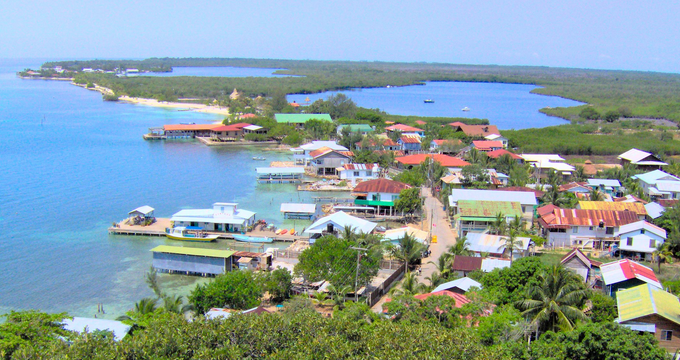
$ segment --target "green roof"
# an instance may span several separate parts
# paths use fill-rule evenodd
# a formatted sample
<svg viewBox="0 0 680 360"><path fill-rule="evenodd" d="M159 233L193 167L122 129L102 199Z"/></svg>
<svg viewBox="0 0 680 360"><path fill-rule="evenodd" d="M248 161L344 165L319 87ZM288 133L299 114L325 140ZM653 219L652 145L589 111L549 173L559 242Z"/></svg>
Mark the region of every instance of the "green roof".
<svg viewBox="0 0 680 360"><path fill-rule="evenodd" d="M340 126L342 128L340 129L348 128L350 132L371 132L375 130L369 125L367 124L345 124Z"/></svg>
<svg viewBox="0 0 680 360"><path fill-rule="evenodd" d="M371 200L355 199L354 203L357 205L361 205L380 206L386 206L390 207L395 205L393 201L381 201Z"/></svg>
<svg viewBox="0 0 680 360"><path fill-rule="evenodd" d="M329 114L275 114L275 120L279 123L304 123L310 120L314 119L319 120L332 121L332 120Z"/></svg>
<svg viewBox="0 0 680 360"><path fill-rule="evenodd" d="M632 320L649 315L656 314L670 321L680 325L680 301L677 297L663 290L649 284L645 284L616 292L617 306L619 314L618 322L623 322Z"/></svg>
<svg viewBox="0 0 680 360"><path fill-rule="evenodd" d="M463 221L473 221L488 222L493 221L493 218L487 217L467 217L463 216L458 218Z"/></svg>
<svg viewBox="0 0 680 360"><path fill-rule="evenodd" d="M235 254L235 251L212 249L199 248L185 247L173 246L161 245L149 250L153 252L166 253L188 255L200 256L218 258L228 258Z"/></svg>
<svg viewBox="0 0 680 360"><path fill-rule="evenodd" d="M459 200L457 203L459 213L461 217L493 218L500 213L507 217L523 216L522 208L519 202L497 201L486 201L464 200Z"/></svg>

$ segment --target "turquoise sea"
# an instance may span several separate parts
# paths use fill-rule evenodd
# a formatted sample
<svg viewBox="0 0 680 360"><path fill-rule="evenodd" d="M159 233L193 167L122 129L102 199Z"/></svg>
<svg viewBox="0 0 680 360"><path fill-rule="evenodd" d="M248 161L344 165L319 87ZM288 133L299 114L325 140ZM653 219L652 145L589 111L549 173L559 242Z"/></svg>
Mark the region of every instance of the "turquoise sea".
<svg viewBox="0 0 680 360"><path fill-rule="evenodd" d="M62 81L20 80L14 73L26 67L38 67L41 62L32 63L5 61L0 64L0 162L2 169L0 180L0 313L18 309L38 309L51 312L65 311L73 315L93 316L99 303L103 303L108 317L114 318L133 306L134 302L152 294L143 281L151 263L150 249L161 244L180 245L164 238L112 236L106 232L112 222L125 218L128 211L144 204L155 208L157 217L166 217L183 208L206 208L216 201L239 202L239 207L258 212L257 216L281 226L280 203L294 201L307 202L320 193L297 192L292 184L256 184L254 168L267 165L270 160L290 160L290 152L263 151L257 148L211 148L194 141L143 141L142 136L151 127L170 123L191 122L202 123L222 120L218 116L121 103L103 102L99 93L85 90ZM163 274L161 283L169 293L187 294L201 278ZM268 161L253 161L252 156L264 156ZM284 225L301 227L305 225L298 222ZM226 247L225 243L203 246Z"/></svg>

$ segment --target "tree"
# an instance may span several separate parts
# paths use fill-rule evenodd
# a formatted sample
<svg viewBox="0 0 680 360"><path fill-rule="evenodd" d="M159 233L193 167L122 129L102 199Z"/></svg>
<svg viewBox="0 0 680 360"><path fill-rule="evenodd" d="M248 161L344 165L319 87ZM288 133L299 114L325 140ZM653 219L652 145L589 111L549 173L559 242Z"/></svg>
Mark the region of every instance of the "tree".
<svg viewBox="0 0 680 360"><path fill-rule="evenodd" d="M616 300L600 291L591 290L588 296L591 303L591 307L588 313L592 322L600 323L603 322L611 322L618 316Z"/></svg>
<svg viewBox="0 0 680 360"><path fill-rule="evenodd" d="M415 266L415 265L422 257L423 253L427 248L426 246L415 239L416 238L406 232L403 237L399 239L397 244L391 247L390 251L393 257L405 262L407 265L407 271Z"/></svg>
<svg viewBox="0 0 680 360"><path fill-rule="evenodd" d="M401 190L398 198L394 201L395 209L396 211L411 215L418 213L422 210L422 204L420 194L420 188L412 187L412 188Z"/></svg>
<svg viewBox="0 0 680 360"><path fill-rule="evenodd" d="M5 314L5 322L0 325L0 358L4 359L17 358L11 356L18 350L27 347L47 349L62 342L59 337L65 337L71 334L69 331L63 329L62 321L69 316L65 313L49 314L34 311L12 311L8 314Z"/></svg>
<svg viewBox="0 0 680 360"><path fill-rule="evenodd" d="M520 248L522 241L517 238L517 233L513 228L509 232L509 236L506 236L501 239L502 244L499 248L499 250L503 250L503 252L507 250L509 254L511 265L514 257L514 250Z"/></svg>
<svg viewBox="0 0 680 360"><path fill-rule="evenodd" d="M604 194L596 189L594 187L589 193L590 201L604 201Z"/></svg>
<svg viewBox="0 0 680 360"><path fill-rule="evenodd" d="M562 330L572 330L576 322L588 319L580 308L588 293L583 287L582 281L573 273L560 266L553 266L539 275L540 284L531 286L527 290L527 298L518 302L516 306L523 310L522 314L540 329L553 331Z"/></svg>
<svg viewBox="0 0 680 360"><path fill-rule="evenodd" d="M189 298L191 303L199 314L203 314L213 307L224 307L243 310L252 308L260 304L260 300L263 294L263 290L250 271L230 271L216 277L213 281L203 285L199 284L191 293Z"/></svg>
<svg viewBox="0 0 680 360"><path fill-rule="evenodd" d="M615 121L619 119L620 115L617 111L609 110L611 111L607 111L604 116L604 120L609 123L613 123Z"/></svg>
<svg viewBox="0 0 680 360"><path fill-rule="evenodd" d="M580 117L584 119L591 120L598 120L600 117L600 115L593 107L589 106L585 106L581 111L579 114Z"/></svg>
<svg viewBox="0 0 680 360"><path fill-rule="evenodd" d="M398 141L401 137L402 134L400 130L395 130L387 133L388 138L395 142L399 142Z"/></svg>
<svg viewBox="0 0 680 360"><path fill-rule="evenodd" d="M472 164L462 168L461 172L462 178L463 176L462 182L464 187L484 188L488 188L490 179L486 167L479 164Z"/></svg>
<svg viewBox="0 0 680 360"><path fill-rule="evenodd" d="M449 253L444 253L439 256L436 263L431 261L427 262L430 264L433 264L439 273L444 279L448 279L451 272L452 255L450 254L451 248L456 245L449 246ZM466 242L458 240L456 244L460 242L464 244Z"/></svg>
<svg viewBox="0 0 680 360"><path fill-rule="evenodd" d="M456 255L467 256L471 255L472 252L468 249L470 244L465 235L457 239L455 244L448 247L446 255L450 257L455 257Z"/></svg>
<svg viewBox="0 0 680 360"><path fill-rule="evenodd" d="M550 187L545 193L541 199L544 204L552 204L559 207L566 205L568 201L562 192L559 191L559 186L557 183L553 183Z"/></svg>
<svg viewBox="0 0 680 360"><path fill-rule="evenodd" d="M272 96L272 98L270 103L271 107L274 112L280 112L287 106L289 106L289 104L286 97L288 95L283 91L277 90Z"/></svg>
<svg viewBox="0 0 680 360"><path fill-rule="evenodd" d="M494 220L489 226L490 231L497 235L503 235L507 232L508 228L508 226L505 215L504 214L499 212L495 216Z"/></svg>
<svg viewBox="0 0 680 360"><path fill-rule="evenodd" d="M669 244L665 243L661 243L657 245L656 249L653 253L654 258L658 265L658 272L661 273L661 263L666 262L670 264L673 262L673 253L669 249Z"/></svg>
<svg viewBox="0 0 680 360"><path fill-rule="evenodd" d="M273 302L277 303L281 303L289 298L292 290L292 274L287 268L278 268L277 269L267 274L264 280L263 289L269 293Z"/></svg>
<svg viewBox="0 0 680 360"><path fill-rule="evenodd" d="M470 149L466 155L466 159L472 164L476 164L486 169L487 165L488 165L489 159L486 153L478 151L478 150L474 147Z"/></svg>

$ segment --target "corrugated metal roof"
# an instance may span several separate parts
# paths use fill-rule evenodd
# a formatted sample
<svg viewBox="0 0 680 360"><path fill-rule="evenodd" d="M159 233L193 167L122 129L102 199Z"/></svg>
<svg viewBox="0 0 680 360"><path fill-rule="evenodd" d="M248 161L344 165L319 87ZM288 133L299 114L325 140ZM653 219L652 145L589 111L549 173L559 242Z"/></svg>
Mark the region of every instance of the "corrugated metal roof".
<svg viewBox="0 0 680 360"><path fill-rule="evenodd" d="M154 211L154 208L151 207L147 205L136 208L128 213L130 214L134 212L139 212L145 215L146 215Z"/></svg>
<svg viewBox="0 0 680 360"><path fill-rule="evenodd" d="M605 285L609 285L636 278L647 283L659 288L663 288L661 284L658 280L652 269L633 261L626 259L615 262L604 264L600 267L603 281L604 281Z"/></svg>
<svg viewBox="0 0 680 360"><path fill-rule="evenodd" d="M549 227L556 226L599 226L602 221L606 227L615 227L639 221L638 215L632 211L615 211L593 210L555 208L552 212L540 217Z"/></svg>
<svg viewBox="0 0 680 360"><path fill-rule="evenodd" d="M472 142L474 147L479 149L482 150L489 150L495 148L502 148L503 146L502 142L498 141L486 140L477 140L479 141L474 141Z"/></svg>
<svg viewBox="0 0 680 360"><path fill-rule="evenodd" d="M312 214L316 213L316 209L317 205L316 204L294 203L282 203L280 208L280 212L284 212L305 213Z"/></svg>
<svg viewBox="0 0 680 360"><path fill-rule="evenodd" d="M235 251L213 249L197 248L185 247L173 246L161 245L149 250L152 252L168 253L186 255L202 256L206 257L223 258L228 258L235 254Z"/></svg>
<svg viewBox="0 0 680 360"><path fill-rule="evenodd" d="M466 296L460 294L445 290L440 291L417 295L415 297L416 299L423 300L429 297L434 296L448 296L454 299L456 308L460 308L464 305L471 302Z"/></svg>
<svg viewBox="0 0 680 360"><path fill-rule="evenodd" d="M649 216L653 219L659 218L665 211L664 207L658 203L654 202L652 202L644 205L647 212Z"/></svg>
<svg viewBox="0 0 680 360"><path fill-rule="evenodd" d="M485 252L494 254L502 254L504 251L505 238L506 240L508 236L502 236L485 233L480 233L468 232L467 236L470 251L479 252ZM524 237L516 237L517 241L521 241L521 245L514 249L516 250L528 250L531 239Z"/></svg>
<svg viewBox="0 0 680 360"><path fill-rule="evenodd" d="M347 148L338 144L334 141L327 141L317 140L306 144L300 145L300 149L307 151L312 151L317 150L323 147L327 147L337 151L347 151Z"/></svg>
<svg viewBox="0 0 680 360"><path fill-rule="evenodd" d="M306 233L320 233L326 230L326 225L329 223L333 223L336 229L341 230L347 226L351 226L357 233L362 232L367 234L372 232L378 224L355 217L341 211L319 219L306 229Z"/></svg>
<svg viewBox="0 0 680 360"><path fill-rule="evenodd" d="M438 162L445 167L461 167L466 166L471 164L459 158L454 157L442 154L415 154L406 156L398 157L395 160L403 164L408 165L418 165L424 162L427 158L431 158Z"/></svg>
<svg viewBox="0 0 680 360"><path fill-rule="evenodd" d="M347 170L372 170L376 168L378 168L376 170L380 169L378 164L344 164L342 167Z"/></svg>
<svg viewBox="0 0 680 360"><path fill-rule="evenodd" d="M653 154L634 148L631 149L619 155L618 158L621 159L627 160L631 162L636 162L645 158Z"/></svg>
<svg viewBox="0 0 680 360"><path fill-rule="evenodd" d="M483 258L479 257L466 256L456 255L452 264L451 267L453 271L472 271L481 269L482 262Z"/></svg>
<svg viewBox="0 0 680 360"><path fill-rule="evenodd" d="M659 181L664 181L662 180L671 181L680 181L680 179L672 175L660 170L656 170L649 172L632 176L632 178L637 179L646 183L650 185L655 185Z"/></svg>
<svg viewBox="0 0 680 360"><path fill-rule="evenodd" d="M170 124L162 126L165 131L192 131L211 130L223 126L220 124Z"/></svg>
<svg viewBox="0 0 680 360"><path fill-rule="evenodd" d="M395 131L397 130L403 132L423 132L424 130L414 127L402 124L396 124L385 128L385 130L390 131Z"/></svg>
<svg viewBox="0 0 680 360"><path fill-rule="evenodd" d="M496 217L496 215L500 213L507 217L513 217L517 216L521 217L523 214L521 206L519 202L499 201L484 201L460 200L458 203L458 214L462 217L478 217L491 218Z"/></svg>
<svg viewBox="0 0 680 360"><path fill-rule="evenodd" d="M486 258L482 260L481 269L484 272L490 272L496 269L501 269L506 268L511 266L511 261L508 259Z"/></svg>
<svg viewBox="0 0 680 360"><path fill-rule="evenodd" d="M580 250L578 248L574 248L574 249L565 255L561 260L561 264L564 264L570 260L571 258L576 257L580 259L588 268L594 267L599 268L602 263L598 261L592 260L588 257Z"/></svg>
<svg viewBox="0 0 680 360"><path fill-rule="evenodd" d="M657 226L646 221L639 221L633 223L627 224L620 227L618 232L614 234L617 236L624 235L631 232L643 229L659 236L665 239L667 234L665 230Z"/></svg>
<svg viewBox="0 0 680 360"><path fill-rule="evenodd" d="M409 143L420 144L421 142L420 136L416 135L402 135L400 138L400 140L404 143Z"/></svg>
<svg viewBox="0 0 680 360"><path fill-rule="evenodd" d="M580 209L589 210L595 210L618 211L630 211L634 212L638 215L647 215L647 212L643 204L634 202L617 202L595 201L579 201L578 206Z"/></svg>
<svg viewBox="0 0 680 360"><path fill-rule="evenodd" d="M487 136L491 134L501 134L496 125L471 125L465 124L461 122L453 122L448 125L461 130L468 136L475 137L482 137Z"/></svg>
<svg viewBox="0 0 680 360"><path fill-rule="evenodd" d="M359 183L354 189L353 192L368 193L386 193L399 194L402 190L407 189L412 187L407 184L396 181L383 178L379 179L370 180Z"/></svg>
<svg viewBox="0 0 680 360"><path fill-rule="evenodd" d="M592 186L606 186L617 187L621 187L619 180L613 179L587 179L587 183Z"/></svg>
<svg viewBox="0 0 680 360"><path fill-rule="evenodd" d="M506 191L501 195L496 191L492 190L464 189L453 189L449 198L449 202L451 206L455 206L456 203L461 200L488 201L495 201L502 197L503 200L513 202L518 202L523 205L537 205L537 202L535 194L531 192L519 191Z"/></svg>
<svg viewBox="0 0 680 360"><path fill-rule="evenodd" d="M256 170L257 174L304 174L305 172L304 167L257 167Z"/></svg>
<svg viewBox="0 0 680 360"><path fill-rule="evenodd" d="M494 159L499 158L504 155L506 154L510 155L510 157L516 160L522 160L522 157L507 150L503 149L500 149L488 152L487 151L487 156Z"/></svg>
<svg viewBox="0 0 680 360"><path fill-rule="evenodd" d="M332 121L332 120L329 114L275 114L274 116L275 120L279 123L304 123L309 120L313 119L327 121Z"/></svg>
<svg viewBox="0 0 680 360"><path fill-rule="evenodd" d="M618 321L623 322L637 319L649 315L656 314L680 326L680 302L677 297L661 289L648 284L645 284L616 292L617 305L619 316Z"/></svg>
<svg viewBox="0 0 680 360"><path fill-rule="evenodd" d="M484 287L480 283L468 277L464 277L455 280L444 283L435 288L432 292L434 293L440 291L449 290L455 287L467 292L470 288L475 287L482 289Z"/></svg>
<svg viewBox="0 0 680 360"><path fill-rule="evenodd" d="M74 317L73 319L68 318L63 320L64 329L80 333L87 331L91 333L95 331L109 331L113 332L114 340L119 341L123 339L127 335L131 328L131 325L127 325L119 321L95 318Z"/></svg>

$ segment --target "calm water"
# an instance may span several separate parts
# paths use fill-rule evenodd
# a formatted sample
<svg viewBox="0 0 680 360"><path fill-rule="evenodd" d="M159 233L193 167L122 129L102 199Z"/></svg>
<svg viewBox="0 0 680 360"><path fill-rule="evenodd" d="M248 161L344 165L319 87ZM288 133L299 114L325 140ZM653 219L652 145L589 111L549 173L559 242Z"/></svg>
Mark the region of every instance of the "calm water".
<svg viewBox="0 0 680 360"><path fill-rule="evenodd" d="M263 156L269 160L288 160L289 152L264 152L255 148L236 149L210 148L193 141L148 142L141 138L148 128L169 123L192 122L201 123L219 120L216 116L102 101L100 94L70 85L66 82L17 79L13 72L36 64L0 64L0 162L3 174L0 178L0 233L0 314L12 309L38 309L51 312L66 311L73 315L92 316L96 311L96 303L103 303L110 319L118 316L140 299L152 295L142 280L151 263L150 249L160 244L181 245L163 238L110 236L106 232L111 223L123 219L130 210L142 205L155 207L157 216L166 217L183 208L206 208L216 201L239 202L240 207L258 212L257 217L282 224L279 203L291 201L308 202L313 193L298 193L292 185L256 184L255 168L268 162L252 161L253 156ZM187 294L201 278L161 274L162 284L169 293ZM219 243L211 246L222 248L227 244ZM298 229L306 225L297 220Z"/></svg>
<svg viewBox="0 0 680 360"><path fill-rule="evenodd" d="M290 77L293 75L287 75L273 74L275 71L284 69L264 68L254 68L232 67L173 67L173 71L166 73L145 73L140 76L172 77L179 76L228 77Z"/></svg>
<svg viewBox="0 0 680 360"><path fill-rule="evenodd" d="M359 106L367 108L377 108L390 114L441 117L457 117L489 119L490 123L496 125L501 129L519 129L550 126L564 124L565 120L541 114L538 110L545 107L565 107L583 105L579 102L552 96L535 95L529 92L537 87L532 85L458 82L429 82L425 85L383 88L356 89L352 91L340 91L352 99ZM339 92L326 92L312 95L289 95L287 100L304 103L307 96L312 102L318 99L324 99ZM424 99L433 99L435 103L425 104ZM461 111L465 106L471 109L467 112Z"/></svg>

